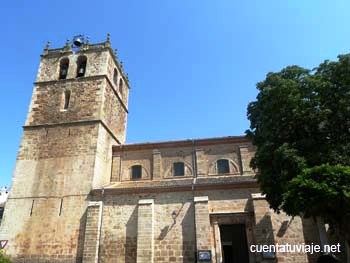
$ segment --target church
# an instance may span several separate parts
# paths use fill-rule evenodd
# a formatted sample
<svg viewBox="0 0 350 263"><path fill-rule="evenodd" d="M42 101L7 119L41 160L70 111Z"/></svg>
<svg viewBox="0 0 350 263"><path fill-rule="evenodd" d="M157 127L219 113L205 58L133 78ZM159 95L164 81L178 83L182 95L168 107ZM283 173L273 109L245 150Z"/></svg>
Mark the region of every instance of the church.
<svg viewBox="0 0 350 263"><path fill-rule="evenodd" d="M319 233L313 221L274 213L260 192L255 172L249 165L256 149L245 136L239 136L146 143L125 144L128 111L129 81L107 35L105 42L93 43L79 36L61 48L51 48L49 44L45 47L40 63L18 153L10 194L7 200L0 231L0 240L8 240L6 254L13 262L38 263L78 263L114 262L119 263L187 263L202 262L223 263L294 262L303 263L316 261L318 254L259 252L251 248L256 245L319 243Z"/></svg>

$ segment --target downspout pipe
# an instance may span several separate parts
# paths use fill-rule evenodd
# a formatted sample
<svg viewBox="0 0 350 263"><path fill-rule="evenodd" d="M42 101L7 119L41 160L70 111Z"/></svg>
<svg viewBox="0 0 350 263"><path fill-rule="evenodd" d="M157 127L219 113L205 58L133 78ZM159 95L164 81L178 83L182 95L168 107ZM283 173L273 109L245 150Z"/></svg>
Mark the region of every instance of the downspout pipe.
<svg viewBox="0 0 350 263"><path fill-rule="evenodd" d="M192 158L193 174L193 178L191 187L192 195L193 210L194 226L194 232L195 250L195 259L197 263L197 247L196 228L196 224L195 205L194 201L195 193L195 187L197 176L197 167L196 148L195 141L196 140L192 139Z"/></svg>
<svg viewBox="0 0 350 263"><path fill-rule="evenodd" d="M98 253L98 263L100 259L101 244L102 236L103 217L104 200L104 194L105 190L104 187L102 187L101 192L101 202L102 200L101 207L101 217L100 221L99 236Z"/></svg>
<svg viewBox="0 0 350 263"><path fill-rule="evenodd" d="M118 174L119 180L120 183L121 181L121 169L122 161L123 149L123 145L120 145L120 152L119 163L119 167L118 171L119 170Z"/></svg>

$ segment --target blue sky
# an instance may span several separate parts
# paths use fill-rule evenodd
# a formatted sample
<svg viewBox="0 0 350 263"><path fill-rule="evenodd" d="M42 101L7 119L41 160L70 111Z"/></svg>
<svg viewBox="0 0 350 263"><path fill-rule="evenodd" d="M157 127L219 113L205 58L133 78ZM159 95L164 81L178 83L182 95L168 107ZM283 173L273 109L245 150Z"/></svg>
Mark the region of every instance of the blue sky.
<svg viewBox="0 0 350 263"><path fill-rule="evenodd" d="M295 0L291 1L271 0L242 1L232 0L181 0L173 1L167 0L89 1L85 0L63 1L18 1L2 1L0 12L0 22L2 26L0 44L2 59L0 74L1 79L0 128L0 185L10 185L13 170L35 78L41 53L47 40L51 41L53 47L62 47L67 39L81 33L90 36L91 42L104 41L109 31L113 47L118 49L119 55L130 78L131 87L127 136L127 142L138 142L237 135L242 135L249 125L246 116L246 106L257 94L255 84L263 79L269 71L278 71L288 65L296 64L311 69L325 59L335 60L338 54L348 53L350 46L350 2L345 0Z"/></svg>

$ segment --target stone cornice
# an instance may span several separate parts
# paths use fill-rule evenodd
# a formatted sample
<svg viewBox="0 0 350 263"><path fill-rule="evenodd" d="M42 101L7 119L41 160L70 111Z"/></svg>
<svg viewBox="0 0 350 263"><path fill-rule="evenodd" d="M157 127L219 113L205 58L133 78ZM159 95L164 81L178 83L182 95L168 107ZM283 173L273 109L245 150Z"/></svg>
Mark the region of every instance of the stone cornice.
<svg viewBox="0 0 350 263"><path fill-rule="evenodd" d="M137 185L136 181L134 185L130 184L127 186L120 182L119 186L107 186L104 188L98 189L94 189L90 192L92 196L101 197L103 191L103 195L118 195L136 193L150 193L173 192L195 191L212 190L225 190L234 189L255 188L259 188L259 184L255 178L251 176L242 176L238 177L234 177L227 180L215 181L215 179L203 181L198 180L194 183L193 180L186 180L187 183L181 184L175 183L170 185L169 181L165 183L162 181L148 181L148 184L141 185ZM159 183L163 182L163 184Z"/></svg>
<svg viewBox="0 0 350 263"><path fill-rule="evenodd" d="M177 147L191 147L195 145L196 147L212 145L220 144L233 143L238 143L251 144L251 141L245 136L228 136L226 137L209 138L197 139L193 139L173 141L154 142L144 143L127 144L121 145L113 146L113 152L117 153L123 151L141 150L154 149L168 148Z"/></svg>

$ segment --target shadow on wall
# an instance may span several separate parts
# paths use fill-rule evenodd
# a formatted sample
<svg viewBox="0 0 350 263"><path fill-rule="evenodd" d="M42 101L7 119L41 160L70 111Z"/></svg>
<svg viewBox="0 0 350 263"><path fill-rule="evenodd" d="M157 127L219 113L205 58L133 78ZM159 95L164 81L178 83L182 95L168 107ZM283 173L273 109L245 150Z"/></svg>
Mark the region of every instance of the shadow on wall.
<svg viewBox="0 0 350 263"><path fill-rule="evenodd" d="M347 255L346 242L344 234L340 231L340 233L337 232L333 227L329 226L325 229L327 229L326 233L329 241L329 244L334 245L340 244L340 253L332 253L342 262L346 262L350 262L350 260L348 261L347 260ZM349 219L345 222L349 222L350 220L350 218L347 218ZM350 223L348 226L350 230Z"/></svg>
<svg viewBox="0 0 350 263"><path fill-rule="evenodd" d="M183 261L185 263L191 263L195 261L195 237L194 216L194 204L195 203L191 202L183 218L181 223L182 229L182 237L183 247L182 251Z"/></svg>
<svg viewBox="0 0 350 263"><path fill-rule="evenodd" d="M303 233L305 244L320 244L319 234L316 222L311 218L301 218L302 223ZM311 263L316 263L318 258L320 255L320 253L312 253L314 254L307 253L308 261Z"/></svg>
<svg viewBox="0 0 350 263"><path fill-rule="evenodd" d="M164 227L165 228L161 229L161 232L158 238L158 240L163 240L170 231L172 228L174 224L169 227L169 225Z"/></svg>
<svg viewBox="0 0 350 263"><path fill-rule="evenodd" d="M186 201L182 203L182 207L178 210L173 223L169 225L164 226L161 230L159 235L157 239L161 241L165 239L171 240L173 237L173 242L176 243L178 238L171 236L171 232L173 228L177 229L177 225L180 224L182 232L182 240L181 253L183 254L178 254L179 250L173 248L173 253L172 257L177 258L183 257L182 258L181 262L186 263L193 263L195 260L195 239L194 216L194 206L192 202L186 202ZM170 234L170 237L167 235Z"/></svg>
<svg viewBox="0 0 350 263"><path fill-rule="evenodd" d="M259 222L256 222L255 229L255 236L256 244L259 245L274 245L275 243L274 235L273 233L273 229L270 212L266 212ZM257 262L261 262L263 258L261 253L257 253ZM271 263L276 262L276 260L270 260Z"/></svg>
<svg viewBox="0 0 350 263"><path fill-rule="evenodd" d="M87 215L87 211L86 209L80 220L79 231L78 237L77 252L77 256L76 261L77 263L81 263L83 258L83 250L85 235L86 219Z"/></svg>
<svg viewBox="0 0 350 263"><path fill-rule="evenodd" d="M279 237L283 237L285 234L288 228L292 221L292 218L291 220L287 220L283 221L277 233L278 238Z"/></svg>
<svg viewBox="0 0 350 263"><path fill-rule="evenodd" d="M135 206L131 215L126 225L125 247L125 262L132 263L136 263L137 240L137 217L138 211L137 206Z"/></svg>
<svg viewBox="0 0 350 263"><path fill-rule="evenodd" d="M260 240L258 241L261 241L261 244L275 244L273 229L270 212L267 212L263 217L256 225L256 233Z"/></svg>
<svg viewBox="0 0 350 263"><path fill-rule="evenodd" d="M162 230L161 228L161 232L158 238L158 240L163 240L172 229L174 227L179 216L184 207L185 203L183 203L181 207L177 212L177 214L174 210L175 214L174 216L172 213L172 217L175 216L175 218L173 218L174 222L169 226L170 225L165 226Z"/></svg>
<svg viewBox="0 0 350 263"><path fill-rule="evenodd" d="M244 208L245 213L246 212L254 212L254 211L253 199L252 198L248 198Z"/></svg>

